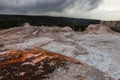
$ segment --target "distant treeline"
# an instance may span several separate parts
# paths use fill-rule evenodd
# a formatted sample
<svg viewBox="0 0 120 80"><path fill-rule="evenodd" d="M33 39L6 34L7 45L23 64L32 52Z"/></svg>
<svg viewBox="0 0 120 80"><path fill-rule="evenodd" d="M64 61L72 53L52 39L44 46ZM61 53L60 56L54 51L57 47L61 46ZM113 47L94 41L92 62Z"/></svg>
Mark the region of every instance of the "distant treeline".
<svg viewBox="0 0 120 80"><path fill-rule="evenodd" d="M4 29L13 27L22 26L23 26L24 23L29 23L30 25L37 26L43 26L41 25L48 26L60 26L58 27L70 26L73 30L77 31L81 30L81 31L85 30L86 27L91 24L98 24L101 22L98 20L82 19L69 18L61 17L57 17L43 16L32 16L18 15L0 15L0 29Z"/></svg>

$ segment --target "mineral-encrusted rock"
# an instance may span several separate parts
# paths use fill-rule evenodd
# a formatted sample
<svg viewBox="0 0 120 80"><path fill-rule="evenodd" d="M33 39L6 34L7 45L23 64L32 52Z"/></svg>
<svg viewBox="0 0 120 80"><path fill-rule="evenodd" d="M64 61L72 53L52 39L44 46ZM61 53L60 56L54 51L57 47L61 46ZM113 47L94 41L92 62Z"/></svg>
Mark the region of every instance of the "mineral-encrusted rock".
<svg viewBox="0 0 120 80"><path fill-rule="evenodd" d="M87 66L91 69L90 65L91 66L98 69L98 70L94 69L91 71L95 71L97 72L96 75L100 74L99 69L101 71L106 74L101 74L105 76L107 75L115 79L116 80L120 79L120 33L117 33L102 25L100 25L96 24L98 25L93 25L89 26L87 30L84 32L77 32L73 31L69 28L68 27L64 28L54 27L44 27L46 26L41 27L33 26L25 27L21 27L13 28L5 30L0 31L0 54L4 54L6 50L12 50L10 49L21 50L33 48L42 48L46 50L47 50L71 57L80 61L90 66ZM61 69L56 69L54 72L54 73L48 75L51 77L51 75L56 74L57 71L59 73L59 79L61 79L60 74L62 76L61 72L60 73ZM93 74L95 74L90 71L88 69L89 73ZM58 76L52 76L53 78L58 77ZM76 69L70 72L70 73L76 70L79 71L75 68ZM106 80L101 78L100 80ZM69 80L71 79L67 79L65 80ZM63 70L62 72L64 72L64 70L62 69ZM87 70L87 68L84 69ZM58 80L58 78L56 79L57 80Z"/></svg>
<svg viewBox="0 0 120 80"><path fill-rule="evenodd" d="M93 67L88 66L85 64L81 63L78 61L68 57L66 57L62 55L55 53L51 52L41 49L31 49L29 50L13 50L7 51L1 54L0 57L0 80L111 80L111 78L106 77L102 74L105 74L101 72Z"/></svg>
<svg viewBox="0 0 120 80"><path fill-rule="evenodd" d="M120 21L101 21L102 26L103 25L106 25L110 27L111 29L115 31L120 32Z"/></svg>
<svg viewBox="0 0 120 80"><path fill-rule="evenodd" d="M85 33L92 34L90 33L95 34L109 34L112 33L110 34L118 33L113 31L110 29L111 28L105 25L97 24L96 25L92 24L91 25L90 24L84 32Z"/></svg>

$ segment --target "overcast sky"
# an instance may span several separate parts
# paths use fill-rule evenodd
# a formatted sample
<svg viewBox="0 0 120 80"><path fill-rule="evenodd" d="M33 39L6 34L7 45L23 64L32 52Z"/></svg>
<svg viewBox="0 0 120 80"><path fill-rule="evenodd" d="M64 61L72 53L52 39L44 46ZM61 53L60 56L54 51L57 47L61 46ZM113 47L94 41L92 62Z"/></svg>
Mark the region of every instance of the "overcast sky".
<svg viewBox="0 0 120 80"><path fill-rule="evenodd" d="M98 19L107 20L120 20L120 0L0 0L0 13L3 14L16 14L33 15L43 15L60 16L66 17L81 18Z"/></svg>

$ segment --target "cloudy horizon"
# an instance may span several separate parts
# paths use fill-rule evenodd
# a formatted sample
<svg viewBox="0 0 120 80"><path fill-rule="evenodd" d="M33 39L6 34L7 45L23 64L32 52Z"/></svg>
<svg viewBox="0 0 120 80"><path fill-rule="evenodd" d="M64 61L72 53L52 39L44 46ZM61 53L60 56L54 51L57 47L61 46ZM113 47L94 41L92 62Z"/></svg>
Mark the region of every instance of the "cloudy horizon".
<svg viewBox="0 0 120 80"><path fill-rule="evenodd" d="M0 3L0 14L14 14L31 15L40 15L57 16L67 17L78 18L83 18L92 19L109 20L120 20L120 13L119 15L120 11L120 1L118 0L1 0Z"/></svg>

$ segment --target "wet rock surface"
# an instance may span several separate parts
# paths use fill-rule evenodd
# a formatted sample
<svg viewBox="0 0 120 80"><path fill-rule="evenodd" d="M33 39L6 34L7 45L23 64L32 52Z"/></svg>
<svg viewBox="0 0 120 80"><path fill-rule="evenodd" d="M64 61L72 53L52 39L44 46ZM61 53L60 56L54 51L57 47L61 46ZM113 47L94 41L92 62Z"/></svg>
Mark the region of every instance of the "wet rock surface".
<svg viewBox="0 0 120 80"><path fill-rule="evenodd" d="M101 72L93 67L91 67L85 64L83 64L76 60L62 55L41 49L32 49L28 50L11 50L7 51L3 54L0 55L0 80L92 80L94 78L95 80L99 80L110 79L110 78L105 77L102 72Z"/></svg>
<svg viewBox="0 0 120 80"><path fill-rule="evenodd" d="M86 66L87 67L83 66L83 68L77 67L77 65L81 65L82 64L77 64L73 62L69 61L68 60L66 65L65 65L70 71L71 72L67 71L64 72L63 66L60 67L54 70L55 71L46 75L49 75L50 80L96 80L113 80L108 77L112 77L115 80L116 80L120 79L120 62L120 43L119 45L120 39L120 33L117 33L113 31L107 26L96 24L98 25L90 25L85 32L77 32L73 31L68 27L63 28L55 27L44 27L46 26L41 27L37 27L33 26L21 27L13 28L5 30L0 31L0 43L2 46L0 48L1 55L6 53L6 51L11 50L11 49L23 51L27 49L33 48L37 48L40 49L40 48L54 52L57 54L59 53L60 54L76 59ZM82 78L78 79L78 77L77 75L77 79L73 79L73 75L76 73L82 72L86 71L85 75L83 74ZM34 80L38 80L40 79L36 79ZM60 73L63 72L63 74ZM72 74L67 74L70 73Z"/></svg>

